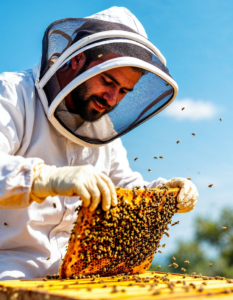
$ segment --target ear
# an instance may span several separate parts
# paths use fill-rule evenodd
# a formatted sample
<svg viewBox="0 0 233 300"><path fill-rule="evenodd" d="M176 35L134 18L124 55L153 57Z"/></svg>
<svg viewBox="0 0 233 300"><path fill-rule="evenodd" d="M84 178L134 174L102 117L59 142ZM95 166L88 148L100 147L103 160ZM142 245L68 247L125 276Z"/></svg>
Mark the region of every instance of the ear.
<svg viewBox="0 0 233 300"><path fill-rule="evenodd" d="M76 74L77 73L82 69L85 64L86 60L86 57L84 53L82 53L84 52L80 53L71 59L71 66L72 70L74 70Z"/></svg>

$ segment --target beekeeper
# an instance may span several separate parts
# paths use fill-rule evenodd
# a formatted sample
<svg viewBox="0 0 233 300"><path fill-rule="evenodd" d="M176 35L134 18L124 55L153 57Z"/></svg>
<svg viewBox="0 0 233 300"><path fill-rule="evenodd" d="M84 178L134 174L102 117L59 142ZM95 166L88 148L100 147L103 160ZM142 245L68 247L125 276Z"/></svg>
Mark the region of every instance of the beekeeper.
<svg viewBox="0 0 233 300"><path fill-rule="evenodd" d="M197 189L192 182L183 178L174 178L170 180L159 178L151 183L145 182L140 174L130 169L125 150L119 137L130 131L161 111L173 101L177 93L177 85L168 72L165 59L158 49L149 41L142 25L127 9L114 7L85 19L65 19L56 21L49 26L44 35L41 61L31 70L13 73L3 73L0 77L0 264L0 280L23 278L37 278L57 273L62 260L72 227L76 219L75 209L81 204L93 211L101 201L104 211L117 204L116 194L114 186L129 188L145 185L153 189L164 183L169 187L181 187L178 199L179 212L188 212L195 206L198 195Z"/></svg>

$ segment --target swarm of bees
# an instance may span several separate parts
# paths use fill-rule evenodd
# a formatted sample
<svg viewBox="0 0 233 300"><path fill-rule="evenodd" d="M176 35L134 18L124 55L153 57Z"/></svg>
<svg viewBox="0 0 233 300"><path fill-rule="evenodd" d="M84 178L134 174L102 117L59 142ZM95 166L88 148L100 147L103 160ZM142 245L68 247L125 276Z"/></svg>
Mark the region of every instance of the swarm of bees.
<svg viewBox="0 0 233 300"><path fill-rule="evenodd" d="M144 190L116 188L118 200L118 205L106 212L102 210L101 205L95 212L90 212L87 208L83 207L78 210L78 218L71 233L67 252L60 270L60 277L63 278L69 277L74 278L80 275L93 275L98 274L106 276L124 273L133 274L147 270L153 258L153 254L157 252L162 234L170 235L166 231L170 222L171 218L177 210L176 205L176 198L180 189L174 189L170 190L165 186L160 189L148 189L146 186ZM158 252L163 253L160 249Z"/></svg>

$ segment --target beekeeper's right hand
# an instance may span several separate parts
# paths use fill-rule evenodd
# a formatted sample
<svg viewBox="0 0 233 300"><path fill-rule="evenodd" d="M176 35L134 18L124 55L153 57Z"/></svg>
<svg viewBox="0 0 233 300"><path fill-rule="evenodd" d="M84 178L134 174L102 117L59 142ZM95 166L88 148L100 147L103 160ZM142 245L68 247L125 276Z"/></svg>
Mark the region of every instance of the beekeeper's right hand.
<svg viewBox="0 0 233 300"><path fill-rule="evenodd" d="M88 207L90 211L94 211L102 199L102 207L106 212L112 206L117 206L117 200L115 188L110 178L99 171L91 165L63 167L58 168L54 166L50 166L43 164L38 164L35 169L31 193L32 199L38 203L42 203L48 196L54 196L58 195L65 196L79 196L83 202L83 206Z"/></svg>

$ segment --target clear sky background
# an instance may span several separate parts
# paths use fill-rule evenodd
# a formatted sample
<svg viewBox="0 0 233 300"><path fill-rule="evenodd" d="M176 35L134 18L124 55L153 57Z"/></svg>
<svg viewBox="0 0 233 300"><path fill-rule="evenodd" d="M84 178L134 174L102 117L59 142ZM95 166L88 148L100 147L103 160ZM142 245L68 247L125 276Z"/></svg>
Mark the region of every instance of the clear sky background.
<svg viewBox="0 0 233 300"><path fill-rule="evenodd" d="M150 39L160 50L167 60L167 65L173 78L177 81L179 88L178 96L174 103L160 114L121 138L128 152L128 158L132 169L141 173L147 181L151 181L159 177L163 177L169 179L175 177L191 177L198 189L200 195L198 204L192 212L175 216L174 221L180 220L180 225L172 227L170 231L171 238L164 237L163 242L167 244L163 253L170 253L176 246L177 239L190 239L193 233L192 224L194 218L201 214L207 217L216 217L223 206L233 207L233 119L232 115L233 105L233 0L227 0L123 0L98 0L81 1L77 0L48 0L32 1L27 0L17 1L0 1L0 18L1 22L0 37L1 42L0 55L0 72L9 71L16 71L32 68L38 61L41 54L41 49L43 34L48 25L57 19L69 17L85 17L113 6L123 6L131 10L142 23ZM155 159L152 157L161 155L163 159ZM214 184L212 188L207 188L210 183ZM149 167L153 172L147 172ZM179 145L175 142L180 139ZM139 159L134 162L135 156ZM157 260L163 255L159 254ZM186 110L180 110L184 106Z"/></svg>

